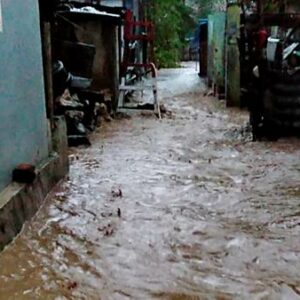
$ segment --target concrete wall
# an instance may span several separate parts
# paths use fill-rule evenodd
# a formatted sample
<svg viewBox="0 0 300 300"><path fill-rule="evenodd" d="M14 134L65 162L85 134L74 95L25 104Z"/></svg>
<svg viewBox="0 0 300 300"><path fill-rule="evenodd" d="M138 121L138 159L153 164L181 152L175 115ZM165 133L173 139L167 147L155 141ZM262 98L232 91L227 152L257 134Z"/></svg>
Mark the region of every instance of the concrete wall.
<svg viewBox="0 0 300 300"><path fill-rule="evenodd" d="M101 5L109 6L114 7L122 7L123 5L123 0L101 0Z"/></svg>
<svg viewBox="0 0 300 300"><path fill-rule="evenodd" d="M233 4L228 6L227 13L227 26L226 33L227 31L226 44L226 80L226 94L227 106L231 107L232 106L239 107L241 103L240 102L240 93L241 89L240 82L241 76L240 71L241 71L239 58L240 54L239 47L237 42L240 37L240 8L237 4Z"/></svg>
<svg viewBox="0 0 300 300"><path fill-rule="evenodd" d="M95 55L93 64L91 77L93 80L91 89L97 91L108 89L112 93L114 105L118 97L119 75L119 49L118 26L111 21L107 20L101 20L101 18L94 19L77 16L69 17L69 19L73 22L78 25L75 29L71 25L64 22L57 22L58 26L57 25L56 35L57 39L66 40L88 44L95 46ZM63 60L60 56L56 58Z"/></svg>
<svg viewBox="0 0 300 300"><path fill-rule="evenodd" d="M16 1L8 0L0 0L2 8L2 22L3 27L0 31L0 101L1 105L0 114L0 190L10 183L11 173L14 167L20 163L25 162L36 164L40 161L48 156L48 151L47 122L46 118L44 89L40 33L39 23L38 4L37 0Z"/></svg>
<svg viewBox="0 0 300 300"><path fill-rule="evenodd" d="M93 81L92 88L96 90L106 89L110 89L112 93L116 94L115 93L118 88L119 69L118 52L118 43L117 26L114 25L107 22L91 21L86 22L76 22L80 26L86 28L87 32L79 30L74 30L78 41L81 42L95 45L96 49L92 74Z"/></svg>

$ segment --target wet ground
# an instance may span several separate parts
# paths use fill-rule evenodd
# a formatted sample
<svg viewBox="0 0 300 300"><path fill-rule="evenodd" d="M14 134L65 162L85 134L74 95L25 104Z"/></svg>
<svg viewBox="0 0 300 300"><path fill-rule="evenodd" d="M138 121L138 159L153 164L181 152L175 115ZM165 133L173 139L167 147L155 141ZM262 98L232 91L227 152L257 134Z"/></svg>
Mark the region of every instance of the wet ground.
<svg viewBox="0 0 300 300"><path fill-rule="evenodd" d="M160 94L172 114L160 121L151 115L120 119L102 128L93 138L93 147L86 149L77 149L71 156L71 170L69 178L56 189L33 221L27 225L23 232L0 256L0 299L101 299L108 300L139 299L178 300L209 299L300 299L300 142L292 139L269 142L253 143L249 133L244 126L247 120L246 112L225 110L223 103L203 95L204 88L192 67L173 70L160 71Z"/></svg>

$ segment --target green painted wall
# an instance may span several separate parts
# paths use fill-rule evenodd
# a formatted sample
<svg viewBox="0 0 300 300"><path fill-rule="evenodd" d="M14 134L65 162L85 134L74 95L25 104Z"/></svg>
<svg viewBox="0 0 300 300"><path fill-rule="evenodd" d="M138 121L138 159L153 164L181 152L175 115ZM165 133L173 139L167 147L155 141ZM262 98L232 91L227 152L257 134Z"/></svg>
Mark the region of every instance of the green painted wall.
<svg viewBox="0 0 300 300"><path fill-rule="evenodd" d="M226 13L224 12L220 12L215 14L214 15L213 37L214 57L213 62L214 68L213 68L215 84L219 87L224 87L225 81L225 33L226 17Z"/></svg>
<svg viewBox="0 0 300 300"><path fill-rule="evenodd" d="M219 87L223 87L225 83L225 39L226 17L226 12L218 12L208 16L208 23L209 21L208 30L208 48L209 52L208 57L208 76L211 81Z"/></svg>
<svg viewBox="0 0 300 300"><path fill-rule="evenodd" d="M213 82L214 80L214 74L213 70L214 66L213 62L214 60L214 50L213 41L214 23L214 17L213 15L209 15L208 18L208 55L207 60L208 58L207 67L207 74L209 82Z"/></svg>
<svg viewBox="0 0 300 300"><path fill-rule="evenodd" d="M26 162L36 164L41 160L48 156L47 120L46 119L44 90L40 32L39 24L38 1L34 0L1 0L3 31L0 30L0 101L1 105L0 114L0 190L10 183L11 173L14 167L20 163Z"/></svg>

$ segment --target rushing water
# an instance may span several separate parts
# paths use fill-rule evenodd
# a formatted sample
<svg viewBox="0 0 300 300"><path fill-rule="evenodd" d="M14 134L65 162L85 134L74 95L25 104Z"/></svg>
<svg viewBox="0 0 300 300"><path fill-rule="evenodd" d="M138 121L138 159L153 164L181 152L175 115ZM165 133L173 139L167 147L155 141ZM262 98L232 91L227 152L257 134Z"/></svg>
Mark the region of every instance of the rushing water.
<svg viewBox="0 0 300 300"><path fill-rule="evenodd" d="M114 121L93 136L93 146L86 149L76 149L70 157L71 169L69 177L52 193L39 213L25 228L22 233L0 256L0 299L102 299L106 300L141 299L191 300L196 299L285 299L289 300L300 299L300 143L296 140L282 140L275 143L252 143L244 126L248 116L243 112L223 109L223 104L203 95L203 86L192 68L161 71L160 94L172 114L160 121L151 115L139 115Z"/></svg>

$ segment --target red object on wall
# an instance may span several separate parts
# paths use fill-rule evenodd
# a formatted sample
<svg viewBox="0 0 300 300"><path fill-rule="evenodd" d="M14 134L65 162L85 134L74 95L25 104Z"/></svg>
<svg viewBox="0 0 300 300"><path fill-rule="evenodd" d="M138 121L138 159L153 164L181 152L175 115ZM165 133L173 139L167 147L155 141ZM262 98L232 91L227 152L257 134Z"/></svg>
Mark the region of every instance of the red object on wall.
<svg viewBox="0 0 300 300"><path fill-rule="evenodd" d="M152 22L146 21L135 21L133 16L133 12L131 10L127 10L125 14L125 18L124 39L127 41L145 40L146 41L154 41L155 36L154 31L154 26ZM143 34L139 33L140 29L143 29Z"/></svg>
<svg viewBox="0 0 300 300"><path fill-rule="evenodd" d="M264 28L263 28L259 30L257 34L256 45L258 49L262 49L266 47L267 45L268 34L266 29Z"/></svg>
<svg viewBox="0 0 300 300"><path fill-rule="evenodd" d="M131 66L141 68L143 67L151 70L152 65L154 62L154 45L155 35L154 24L151 22L146 20L140 21L135 21L133 13L131 10L127 10L125 14L124 31L124 39L125 43L123 61L121 67L121 74L125 74L128 67ZM131 46L135 42L141 42L143 49L143 63L135 64L132 58L135 54Z"/></svg>

